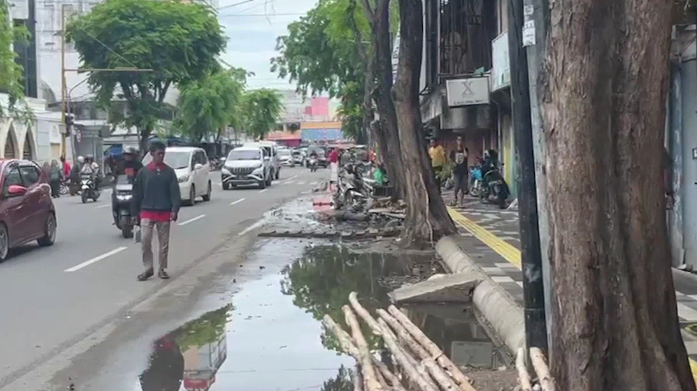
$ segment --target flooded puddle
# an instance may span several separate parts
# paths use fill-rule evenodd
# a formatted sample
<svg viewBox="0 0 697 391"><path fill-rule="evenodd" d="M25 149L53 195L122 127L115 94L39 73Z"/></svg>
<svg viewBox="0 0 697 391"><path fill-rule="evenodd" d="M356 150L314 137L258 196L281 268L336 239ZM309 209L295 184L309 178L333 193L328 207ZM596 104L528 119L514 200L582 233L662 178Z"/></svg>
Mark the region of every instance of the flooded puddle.
<svg viewBox="0 0 697 391"><path fill-rule="evenodd" d="M354 367L353 359L340 353L335 338L323 329L319 320L327 313L337 320L343 320L342 305L346 304L349 293L356 290L363 304L370 310L389 305L387 295L396 281L422 279L440 271L438 264L431 262L431 256L363 253L352 252L342 245L312 244L285 251L278 241L267 242L255 251L246 267L266 264L269 272L259 279L244 283L230 304L187 323L156 340L153 345L147 367L140 375L137 389L145 391L218 390L350 390L350 368ZM505 364L506 360L471 310L465 306L420 305L403 308L410 318L459 365L480 369L495 368ZM378 352L383 345L377 336L365 332L370 347Z"/></svg>

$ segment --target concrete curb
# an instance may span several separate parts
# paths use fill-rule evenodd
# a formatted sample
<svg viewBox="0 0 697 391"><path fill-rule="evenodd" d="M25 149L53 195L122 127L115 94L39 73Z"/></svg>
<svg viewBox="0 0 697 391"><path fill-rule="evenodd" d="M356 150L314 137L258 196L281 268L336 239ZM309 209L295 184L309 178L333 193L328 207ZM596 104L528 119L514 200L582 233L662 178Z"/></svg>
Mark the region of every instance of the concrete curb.
<svg viewBox="0 0 697 391"><path fill-rule="evenodd" d="M481 281L474 289L472 300L477 309L491 325L494 331L504 342L509 350L515 354L520 347L524 347L525 340L524 325L524 315L523 310L514 300L463 251L452 237L444 237L437 242L436 250L451 273L465 273Z"/></svg>

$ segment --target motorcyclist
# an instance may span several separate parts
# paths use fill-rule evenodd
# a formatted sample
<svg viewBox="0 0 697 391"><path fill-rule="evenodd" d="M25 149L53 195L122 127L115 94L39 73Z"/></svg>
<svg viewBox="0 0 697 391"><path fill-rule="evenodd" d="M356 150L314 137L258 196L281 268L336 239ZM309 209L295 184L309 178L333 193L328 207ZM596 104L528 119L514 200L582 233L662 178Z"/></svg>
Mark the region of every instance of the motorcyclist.
<svg viewBox="0 0 697 391"><path fill-rule="evenodd" d="M499 164L498 163L498 155L496 151L492 149L484 151L484 157L483 162L481 166L481 172L483 180L482 181L484 187L488 185L487 177L487 173L495 169L498 169Z"/></svg>
<svg viewBox="0 0 697 391"><path fill-rule="evenodd" d="M138 152L134 147L129 147L124 150L123 154L124 160L119 163L116 168L115 175L117 177L121 175L124 175L128 176L129 181L132 181L136 176L139 170L143 167L142 163L138 159Z"/></svg>
<svg viewBox="0 0 697 391"><path fill-rule="evenodd" d="M85 158L85 162L82 167L80 173L82 175L91 175L95 185L95 189L99 190L101 185L100 180L99 169L99 165L94 161L94 157L91 155L87 155Z"/></svg>

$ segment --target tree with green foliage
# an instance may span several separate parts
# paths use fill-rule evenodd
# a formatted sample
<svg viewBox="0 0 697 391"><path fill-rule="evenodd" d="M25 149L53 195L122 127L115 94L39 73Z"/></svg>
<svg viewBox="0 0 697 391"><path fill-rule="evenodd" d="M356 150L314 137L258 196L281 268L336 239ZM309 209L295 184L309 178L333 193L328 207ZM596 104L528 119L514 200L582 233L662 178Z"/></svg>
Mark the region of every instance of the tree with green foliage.
<svg viewBox="0 0 697 391"><path fill-rule="evenodd" d="M0 0L0 90L8 94L9 98L7 109L12 116L17 117L31 117L31 112L24 101L23 73L23 69L22 65L16 62L17 53L13 49L13 44L21 43L25 43L29 37L28 31L22 26L15 26L12 22L10 15L9 3L5 0ZM0 115L5 115L5 108L0 105Z"/></svg>
<svg viewBox="0 0 697 391"><path fill-rule="evenodd" d="M277 72L280 78L286 77L297 83L297 91L304 96L328 93L330 97L341 99L341 108L339 114L342 120L344 133L360 142L365 142L367 123L361 119L369 112L372 119L372 107L366 107L363 103L365 76L364 66L357 55L357 36L352 29L354 25L357 29L367 31L368 26L363 12L355 7L355 3L350 0L324 0L297 21L288 26L289 35L277 37L277 50L282 54L272 60L272 71Z"/></svg>
<svg viewBox="0 0 697 391"><path fill-rule="evenodd" d="M231 125L239 118L246 77L240 79L239 75L235 75L230 71L220 71L207 75L202 80L195 80L182 86L178 102L178 115L174 125L181 134L189 136L193 140L198 141L212 137L218 140L226 127Z"/></svg>
<svg viewBox="0 0 697 391"><path fill-rule="evenodd" d="M242 118L244 131L250 136L256 139L262 139L272 130L273 130L280 119L280 116L284 108L279 95L275 90L263 88L249 91L244 96L242 106Z"/></svg>
<svg viewBox="0 0 697 391"><path fill-rule="evenodd" d="M142 0L109 0L94 7L91 12L71 21L67 31L67 38L74 43L80 55L83 68L110 69L129 67L152 70L125 72L94 72L90 74L89 83L102 107L109 107L115 95L125 99L127 112L123 115L112 115L111 122L137 128L139 134L141 150L145 150L147 141L157 122L166 113L164 99L172 86L202 79L218 66L216 56L224 49L226 41L214 12L210 7L176 1Z"/></svg>

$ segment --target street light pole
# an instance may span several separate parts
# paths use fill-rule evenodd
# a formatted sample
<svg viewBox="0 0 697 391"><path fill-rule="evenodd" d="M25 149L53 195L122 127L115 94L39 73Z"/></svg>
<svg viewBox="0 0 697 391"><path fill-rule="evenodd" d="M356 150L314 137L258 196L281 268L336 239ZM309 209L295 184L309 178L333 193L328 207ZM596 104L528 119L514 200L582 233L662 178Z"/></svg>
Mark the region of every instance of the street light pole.
<svg viewBox="0 0 697 391"><path fill-rule="evenodd" d="M66 157L66 140L69 130L66 123L66 91L65 68L65 37L66 33L65 22L65 8L66 4L62 4L61 7L61 74L61 122L65 128L61 135L61 156Z"/></svg>

